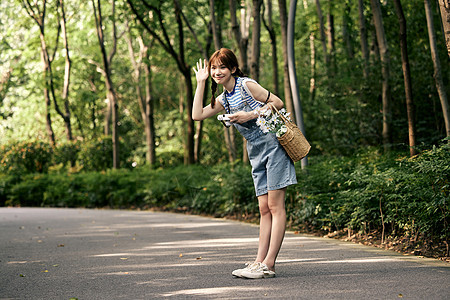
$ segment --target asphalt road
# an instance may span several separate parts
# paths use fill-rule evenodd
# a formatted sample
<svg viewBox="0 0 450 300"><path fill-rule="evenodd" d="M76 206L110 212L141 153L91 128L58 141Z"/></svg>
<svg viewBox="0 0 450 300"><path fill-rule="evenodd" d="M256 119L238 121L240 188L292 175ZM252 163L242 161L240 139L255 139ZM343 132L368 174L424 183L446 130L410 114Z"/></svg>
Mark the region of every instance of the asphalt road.
<svg viewBox="0 0 450 300"><path fill-rule="evenodd" d="M389 251L334 240L287 233L277 262L277 278L257 280L234 278L230 272L253 258L256 253L258 232L257 226L231 221L194 216L143 211L64 209L29 208L0 208L0 299L251 299L450 299L450 264L436 260L402 255Z"/></svg>

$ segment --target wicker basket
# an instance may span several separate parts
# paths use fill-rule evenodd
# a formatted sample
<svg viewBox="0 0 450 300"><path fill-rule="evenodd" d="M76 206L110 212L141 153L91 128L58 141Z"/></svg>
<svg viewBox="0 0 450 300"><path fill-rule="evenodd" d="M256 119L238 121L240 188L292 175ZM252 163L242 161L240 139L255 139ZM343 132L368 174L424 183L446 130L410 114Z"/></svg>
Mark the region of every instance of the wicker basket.
<svg viewBox="0 0 450 300"><path fill-rule="evenodd" d="M305 157L309 152L311 147L309 143L299 128L293 123L287 119L281 114L278 111L275 106L271 105L271 106L284 122L287 128L287 132L282 135L281 137L277 137L280 143L286 151L287 153L294 162L298 161Z"/></svg>

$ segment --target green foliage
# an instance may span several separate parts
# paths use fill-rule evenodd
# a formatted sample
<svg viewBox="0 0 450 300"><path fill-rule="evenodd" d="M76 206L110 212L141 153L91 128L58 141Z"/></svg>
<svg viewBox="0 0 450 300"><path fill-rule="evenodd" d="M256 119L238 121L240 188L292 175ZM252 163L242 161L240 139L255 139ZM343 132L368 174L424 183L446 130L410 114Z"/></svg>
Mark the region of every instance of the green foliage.
<svg viewBox="0 0 450 300"><path fill-rule="evenodd" d="M0 170L5 173L10 174L37 173L43 173L47 172L48 168L51 163L51 159L53 154L53 150L49 144L41 141L31 141L29 142L21 142L6 146L5 145L1 146L0 153L2 157L0 164Z"/></svg>
<svg viewBox="0 0 450 300"><path fill-rule="evenodd" d="M78 154L78 161L80 165L84 171L98 171L105 170L112 167L113 163L112 148L112 138L109 136L103 136L93 140L88 141L82 144ZM131 163L129 163L130 151L128 147L124 143L120 142L119 145L119 157L124 167L131 168Z"/></svg>

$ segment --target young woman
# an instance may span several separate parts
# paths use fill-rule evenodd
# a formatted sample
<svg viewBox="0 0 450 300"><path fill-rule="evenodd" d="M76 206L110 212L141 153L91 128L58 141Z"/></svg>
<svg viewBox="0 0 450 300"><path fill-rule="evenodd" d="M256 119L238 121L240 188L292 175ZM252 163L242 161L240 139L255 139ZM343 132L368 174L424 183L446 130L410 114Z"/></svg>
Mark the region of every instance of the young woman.
<svg viewBox="0 0 450 300"><path fill-rule="evenodd" d="M257 111L263 109L269 103L279 109L283 108L283 102L277 97L262 87L255 81L245 77L239 68L237 58L231 50L223 48L214 53L211 57L208 64L200 59L195 70L197 86L193 104L192 116L194 120L200 121L224 111L228 114L231 122L247 141L247 147L256 194L259 203L260 219L259 245L256 260L245 267L232 272L233 276L249 278L263 278L275 276L275 262L284 238L286 218L285 205L286 187L297 183L294 165L292 161L279 143L275 135L271 133L263 133L256 123L258 115ZM202 102L205 87L205 83L210 74L212 78L212 94L211 103L204 108ZM216 98L217 85L223 85L224 92Z"/></svg>

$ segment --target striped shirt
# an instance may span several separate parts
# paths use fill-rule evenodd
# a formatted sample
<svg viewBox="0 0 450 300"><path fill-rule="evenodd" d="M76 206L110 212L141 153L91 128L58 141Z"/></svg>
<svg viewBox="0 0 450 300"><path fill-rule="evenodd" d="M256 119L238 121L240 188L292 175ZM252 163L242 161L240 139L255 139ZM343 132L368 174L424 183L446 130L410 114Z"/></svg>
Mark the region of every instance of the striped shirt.
<svg viewBox="0 0 450 300"><path fill-rule="evenodd" d="M225 90L226 99L229 104L230 108L236 108L240 106L244 101L253 109L260 108L263 104L255 99L248 88L246 83L250 81L251 82L258 83L254 80L249 78L243 77L235 77L236 81L235 82L234 90L230 93ZM227 108L227 106L224 102L223 93L219 97L219 101L223 106L223 107ZM239 89L239 85L242 85L244 93L241 98L241 89Z"/></svg>

